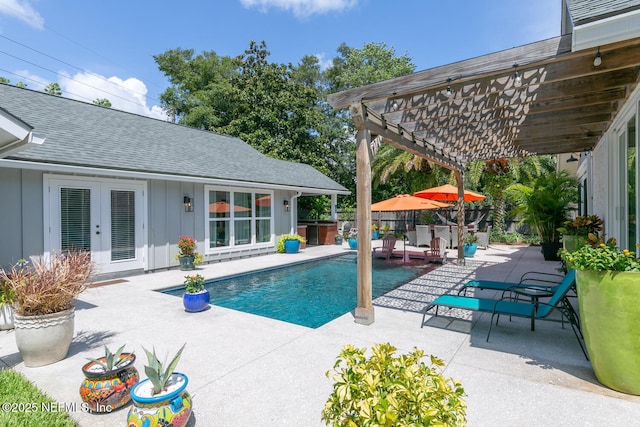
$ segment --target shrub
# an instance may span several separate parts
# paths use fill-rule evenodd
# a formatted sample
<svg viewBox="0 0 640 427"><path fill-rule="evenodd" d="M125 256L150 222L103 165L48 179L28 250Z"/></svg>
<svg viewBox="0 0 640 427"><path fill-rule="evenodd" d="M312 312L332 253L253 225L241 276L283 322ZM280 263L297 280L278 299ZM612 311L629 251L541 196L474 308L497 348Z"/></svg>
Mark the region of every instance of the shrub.
<svg viewBox="0 0 640 427"><path fill-rule="evenodd" d="M592 233L589 237L590 243L573 252L569 252L563 249L559 252L561 257L567 264L569 268L573 268L579 270L606 271L640 271L640 262L635 256L635 250L632 252L627 249L619 250L616 246L616 242L615 238L611 238L605 243L598 240Z"/></svg>
<svg viewBox="0 0 640 427"><path fill-rule="evenodd" d="M284 241L287 240L297 240L301 242L305 242L306 240L301 236L297 234L285 234L280 237L278 241L277 246L276 248L278 253L285 253Z"/></svg>
<svg viewBox="0 0 640 427"><path fill-rule="evenodd" d="M460 382L443 376L439 368L443 367L445 362L431 355L431 367L420 361L425 353L417 348L405 355L395 356L396 348L388 343L372 346L372 355L368 359L365 354L366 349L358 349L350 345L345 346L338 357L333 369L326 373L328 378L333 372L333 390L322 412L322 420L334 426L393 426L466 425L466 403L462 398L465 394Z"/></svg>
<svg viewBox="0 0 640 427"><path fill-rule="evenodd" d="M196 293L201 292L204 288L204 281L205 281L203 276L199 274L189 275L185 276L184 285L185 283L185 293Z"/></svg>

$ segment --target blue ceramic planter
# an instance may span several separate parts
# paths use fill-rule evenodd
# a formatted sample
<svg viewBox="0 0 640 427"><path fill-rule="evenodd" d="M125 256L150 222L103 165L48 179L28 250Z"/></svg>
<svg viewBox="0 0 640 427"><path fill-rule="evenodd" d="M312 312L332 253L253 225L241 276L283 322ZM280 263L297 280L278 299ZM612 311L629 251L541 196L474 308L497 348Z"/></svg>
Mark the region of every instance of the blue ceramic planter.
<svg viewBox="0 0 640 427"><path fill-rule="evenodd" d="M300 248L300 241L296 240L285 240L284 243L285 253L298 253Z"/></svg>
<svg viewBox="0 0 640 427"><path fill-rule="evenodd" d="M464 244L463 248L464 252L464 257L472 257L475 255L477 248L477 244L473 243L471 244Z"/></svg>
<svg viewBox="0 0 640 427"><path fill-rule="evenodd" d="M357 238L350 238L349 237L348 242L350 249L355 250L357 249Z"/></svg>
<svg viewBox="0 0 640 427"><path fill-rule="evenodd" d="M196 293L183 293L183 304L187 312L197 312L205 310L209 306L210 296L210 292L206 288L202 292Z"/></svg>

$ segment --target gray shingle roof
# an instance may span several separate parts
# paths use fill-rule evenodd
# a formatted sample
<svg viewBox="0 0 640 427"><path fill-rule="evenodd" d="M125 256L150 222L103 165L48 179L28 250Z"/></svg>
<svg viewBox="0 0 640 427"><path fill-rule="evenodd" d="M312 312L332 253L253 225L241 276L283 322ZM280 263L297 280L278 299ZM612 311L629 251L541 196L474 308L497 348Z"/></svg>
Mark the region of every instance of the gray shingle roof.
<svg viewBox="0 0 640 427"><path fill-rule="evenodd" d="M308 165L273 159L265 156L244 142L237 138L200 130L31 90L0 84L0 106L32 126L36 134L47 139L41 146L25 149L10 158L15 159L58 164L154 173L271 184L345 192L345 188L328 177Z"/></svg>
<svg viewBox="0 0 640 427"><path fill-rule="evenodd" d="M599 20L631 11L640 9L640 0L567 0L568 8L574 25L576 26Z"/></svg>

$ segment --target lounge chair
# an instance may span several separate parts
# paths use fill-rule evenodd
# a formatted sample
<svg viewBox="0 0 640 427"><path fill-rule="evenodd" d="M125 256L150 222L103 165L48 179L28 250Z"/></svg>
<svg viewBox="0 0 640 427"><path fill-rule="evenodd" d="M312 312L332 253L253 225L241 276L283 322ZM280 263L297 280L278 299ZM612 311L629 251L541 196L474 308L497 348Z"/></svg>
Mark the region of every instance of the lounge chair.
<svg viewBox="0 0 640 427"><path fill-rule="evenodd" d="M535 320L546 320L556 307L563 317L569 322L582 350L584 355L588 359L587 353L581 341L582 335L575 312L566 297L568 292L575 284L575 270L570 270L560 284L555 286L548 302L521 302L512 300L511 294L498 299L478 298L459 295L444 294L440 296L430 303L424 310L421 327L423 328L427 312L436 306L436 317L438 313L438 309L440 306L492 313L486 340L488 343L494 319L497 314L496 325L501 314L531 319L531 331L535 330ZM510 291L519 288L527 288L522 286L506 289Z"/></svg>
<svg viewBox="0 0 640 427"><path fill-rule="evenodd" d="M567 277L560 274L530 271L523 274L518 282L507 282L483 280L472 280L463 284L461 289L458 291L458 295L466 295L469 289L485 289L506 291L518 287L535 287L551 291Z"/></svg>
<svg viewBox="0 0 640 427"><path fill-rule="evenodd" d="M428 246L431 239L431 225L416 225L416 241L415 245L419 247L420 246Z"/></svg>
<svg viewBox="0 0 640 427"><path fill-rule="evenodd" d="M396 239L393 235L388 235L382 238L382 246L373 249L373 258L383 258L389 260L392 254L395 247Z"/></svg>
<svg viewBox="0 0 640 427"><path fill-rule="evenodd" d="M447 243L445 239L441 237L436 237L430 241L430 249L424 250L425 258L425 262L439 262L444 264L446 261L446 250Z"/></svg>

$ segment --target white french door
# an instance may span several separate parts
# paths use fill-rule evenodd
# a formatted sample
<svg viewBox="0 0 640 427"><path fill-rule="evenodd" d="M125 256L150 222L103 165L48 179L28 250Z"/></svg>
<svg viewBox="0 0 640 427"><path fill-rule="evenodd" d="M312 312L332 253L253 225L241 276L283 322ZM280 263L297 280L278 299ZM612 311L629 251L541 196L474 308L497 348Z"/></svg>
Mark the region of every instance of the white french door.
<svg viewBox="0 0 640 427"><path fill-rule="evenodd" d="M84 179L79 177L45 176L45 206L49 210L45 214L45 241L45 247L48 251L81 250L90 251L98 274L145 268L145 255L144 222L146 205L145 198L146 183L133 181Z"/></svg>

